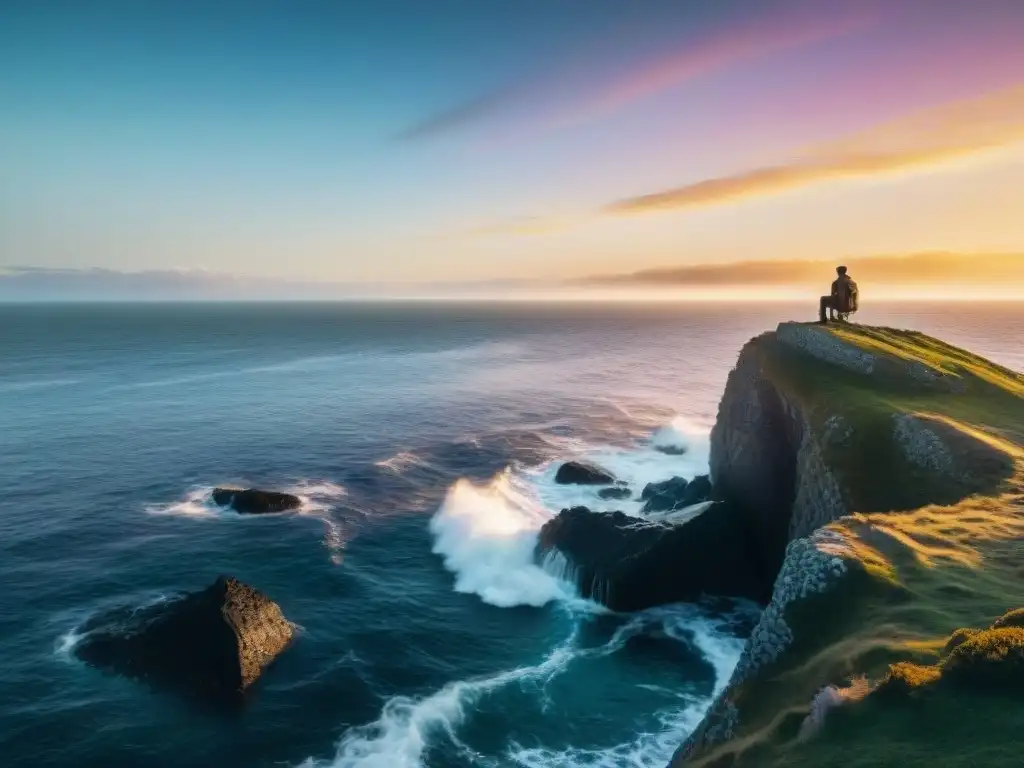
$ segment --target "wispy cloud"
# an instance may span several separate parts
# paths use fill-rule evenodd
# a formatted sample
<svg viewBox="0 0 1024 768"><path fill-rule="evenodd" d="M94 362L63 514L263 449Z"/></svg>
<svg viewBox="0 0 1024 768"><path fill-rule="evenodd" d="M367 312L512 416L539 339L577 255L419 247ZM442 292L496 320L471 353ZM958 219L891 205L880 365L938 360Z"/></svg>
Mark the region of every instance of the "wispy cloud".
<svg viewBox="0 0 1024 768"><path fill-rule="evenodd" d="M1024 141L1024 84L982 96L916 112L895 120L874 126L842 140L811 148L801 156L775 165L760 167L721 177L705 179L679 187L619 200L606 206L605 211L614 214L627 214L721 204L739 199L768 195L837 178L852 178L894 173L933 165Z"/></svg>
<svg viewBox="0 0 1024 768"><path fill-rule="evenodd" d="M888 286L982 285L991 286L1019 286L1024 284L1024 254L919 253L895 256L845 257L841 260L864 286L874 286L873 290ZM830 280L837 260L760 260L721 264L702 264L645 270L629 274L583 278L579 283L600 285L689 286L695 287L823 285Z"/></svg>
<svg viewBox="0 0 1024 768"><path fill-rule="evenodd" d="M527 81L519 81L480 95L430 116L425 119L410 126L397 135L398 140L407 141L426 139L449 132L487 117L496 112L528 91L531 83Z"/></svg>
<svg viewBox="0 0 1024 768"><path fill-rule="evenodd" d="M774 13L746 21L740 21L703 37L678 43L673 49L614 63L608 61L607 51L616 49L615 41L608 41L589 61L586 57L563 61L427 117L398 134L401 140L429 139L493 118L501 118L503 130L507 119L522 121L528 129L543 130L581 123L613 113L632 103L681 86L696 79L746 63L848 34L874 22L877 15L863 8L830 13L826 18L804 6L800 12Z"/></svg>
<svg viewBox="0 0 1024 768"><path fill-rule="evenodd" d="M740 24L666 54L652 57L602 83L591 93L585 94L559 121L569 123L595 118L618 110L631 103L680 86L708 75L790 50L797 49L852 33L875 22L876 15L864 8L841 11L824 18L813 16L799 16L793 13L772 16Z"/></svg>

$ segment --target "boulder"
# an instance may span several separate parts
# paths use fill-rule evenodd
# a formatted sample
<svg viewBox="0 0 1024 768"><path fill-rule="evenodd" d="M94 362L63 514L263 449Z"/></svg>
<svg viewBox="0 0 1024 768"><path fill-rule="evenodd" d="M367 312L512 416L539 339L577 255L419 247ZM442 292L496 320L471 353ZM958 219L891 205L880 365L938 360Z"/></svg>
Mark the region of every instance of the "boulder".
<svg viewBox="0 0 1024 768"><path fill-rule="evenodd" d="M631 490L627 487L623 486L614 486L616 487L602 488L598 493L599 497L606 500L621 500L631 498L632 494Z"/></svg>
<svg viewBox="0 0 1024 768"><path fill-rule="evenodd" d="M683 446L667 444L665 445L654 445L655 450L667 455L676 456L683 455L687 452L687 448Z"/></svg>
<svg viewBox="0 0 1024 768"><path fill-rule="evenodd" d="M229 507L241 514L262 514L282 512L301 507L301 499L294 495L286 493L253 489L242 489L214 488L212 495L213 500L218 506Z"/></svg>
<svg viewBox="0 0 1024 768"><path fill-rule="evenodd" d="M537 548L537 558L542 564L557 551L569 565L568 570L582 595L597 600L615 611L634 611L664 604L697 600L703 596L742 597L764 602L770 597L773 574L765 573L756 555L755 543L747 540L732 508L725 503L717 503L682 524L656 522L628 516L621 512L602 513L579 507L563 510L541 528Z"/></svg>
<svg viewBox="0 0 1024 768"><path fill-rule="evenodd" d="M643 508L644 513L669 511L691 506L710 500L712 495L712 485L709 477L705 475L695 477L691 482L681 477L675 477L665 481L649 484L642 490L641 499L646 502Z"/></svg>
<svg viewBox="0 0 1024 768"><path fill-rule="evenodd" d="M574 461L570 461L563 464L558 470L555 477L555 482L559 484L596 485L611 485L615 480L614 476L605 470L592 464Z"/></svg>
<svg viewBox="0 0 1024 768"><path fill-rule="evenodd" d="M122 607L94 616L78 629L82 637L75 649L76 656L91 666L145 682L157 688L170 688L202 699L235 700L258 679L264 669L286 648L294 634L293 625L285 619L279 607L261 592L233 578L221 576L207 589L143 606Z"/></svg>

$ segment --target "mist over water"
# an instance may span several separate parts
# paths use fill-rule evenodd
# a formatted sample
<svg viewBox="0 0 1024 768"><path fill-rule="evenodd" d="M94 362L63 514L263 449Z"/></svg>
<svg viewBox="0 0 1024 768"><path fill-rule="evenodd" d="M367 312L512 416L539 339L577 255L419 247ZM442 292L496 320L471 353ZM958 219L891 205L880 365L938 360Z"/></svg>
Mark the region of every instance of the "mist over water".
<svg viewBox="0 0 1024 768"><path fill-rule="evenodd" d="M554 472L568 458L598 462L638 494L646 482L706 472L709 432L725 380L743 342L786 318L811 318L814 308L783 305L560 305L548 304L151 305L0 306L0 431L9 450L0 451L0 637L0 749L5 766L142 765L469 767L663 766L736 664L751 616L748 605L680 605L622 617L578 598L559 562L534 562L537 531L562 508L579 504L640 515L639 501L601 501L593 488L555 485ZM85 667L73 655L87 617L114 605L137 605L208 585L220 573L232 574L265 591L302 630L295 644L265 673L240 714L211 717L172 697ZM1019 369L1024 368L1024 305L865 307L862 321L919 328ZM213 486L230 484L290 491L303 498L299 511L248 520L218 508L209 500Z"/></svg>

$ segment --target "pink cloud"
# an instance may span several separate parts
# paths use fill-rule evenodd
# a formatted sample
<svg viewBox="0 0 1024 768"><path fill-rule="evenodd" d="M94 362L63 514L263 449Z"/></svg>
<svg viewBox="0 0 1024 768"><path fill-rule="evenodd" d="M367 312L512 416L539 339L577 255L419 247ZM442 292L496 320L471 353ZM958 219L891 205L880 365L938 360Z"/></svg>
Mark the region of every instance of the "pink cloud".
<svg viewBox="0 0 1024 768"><path fill-rule="evenodd" d="M401 137L413 139L431 137L492 119L505 138L527 135L594 120L623 109L633 103L727 69L859 31L878 21L879 13L862 4L857 9L834 11L824 18L817 5L802 5L784 12L765 13L679 45L672 52L650 55L631 65L606 61L608 51L620 42L614 39L603 41L603 45L583 57L577 55L516 82L481 95L433 115L402 132Z"/></svg>
<svg viewBox="0 0 1024 768"><path fill-rule="evenodd" d="M765 18L725 31L665 56L650 59L640 66L605 83L599 92L582 104L571 121L592 119L622 108L631 103L680 86L697 79L745 63L832 39L864 29L876 21L877 15L862 9L857 11L837 14L827 19L799 17L792 16Z"/></svg>

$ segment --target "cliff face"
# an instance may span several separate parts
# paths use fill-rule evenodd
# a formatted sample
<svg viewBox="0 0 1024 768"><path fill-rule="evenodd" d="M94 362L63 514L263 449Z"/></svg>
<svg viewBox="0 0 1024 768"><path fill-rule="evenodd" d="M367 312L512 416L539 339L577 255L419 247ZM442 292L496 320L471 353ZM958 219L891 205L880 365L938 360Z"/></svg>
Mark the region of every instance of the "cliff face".
<svg viewBox="0 0 1024 768"><path fill-rule="evenodd" d="M778 336L768 335L747 345L728 381L711 438L711 478L718 492L742 508L762 545L762 556L769 571L776 574L780 568L785 548L791 540L804 536L846 512L842 495L835 479L823 460L821 442L843 428L841 420L836 418L823 436L813 425L808 409L772 372L765 349L778 341Z"/></svg>
<svg viewBox="0 0 1024 768"><path fill-rule="evenodd" d="M673 760L673 767L717 755L732 738L768 728L762 707L766 698L781 696L774 706L810 701L814 691L830 682L827 663L804 675L792 691L780 691L775 674L815 657L827 643L842 638L844 623L823 606L860 617L871 600L850 596L902 589L901 574L885 559L879 531L894 535L888 526L866 522L866 516L905 513L900 526L929 504L953 505L1006 484L1017 471L1011 447L991 440L948 417L974 413L971 408L999 390L1000 403L1024 418L1024 378L919 334L853 326L825 327L789 323L746 344L728 380L711 438L711 475L717 493L736 509L756 548L762 571L774 579L771 598L749 640L730 683ZM923 402L931 407L927 414L913 407ZM727 765L743 750L732 752Z"/></svg>

